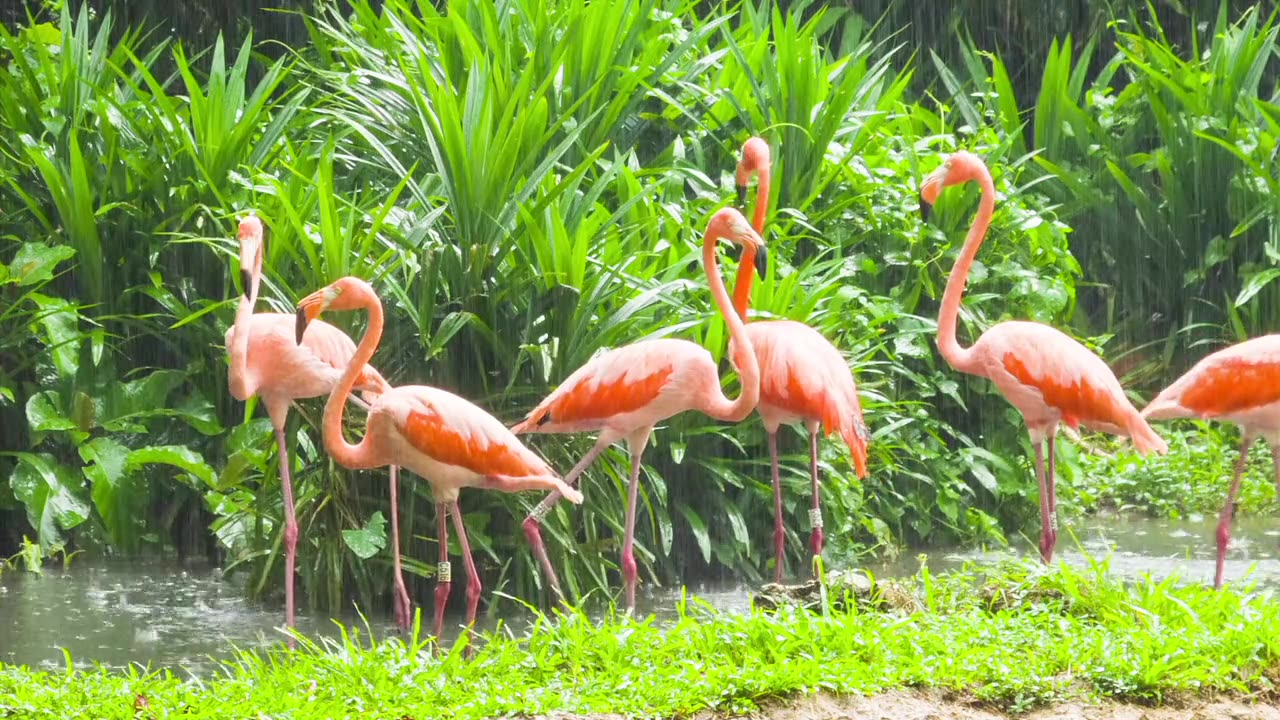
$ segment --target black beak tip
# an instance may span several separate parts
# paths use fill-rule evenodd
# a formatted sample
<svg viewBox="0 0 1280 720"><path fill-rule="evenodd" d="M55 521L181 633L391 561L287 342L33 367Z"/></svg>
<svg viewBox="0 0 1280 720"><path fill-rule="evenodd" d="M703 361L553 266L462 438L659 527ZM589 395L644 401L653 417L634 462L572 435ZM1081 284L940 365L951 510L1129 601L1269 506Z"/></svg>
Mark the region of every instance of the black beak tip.
<svg viewBox="0 0 1280 720"><path fill-rule="evenodd" d="M922 221L927 222L929 221L932 215L932 205L929 203L921 195L920 202L920 214Z"/></svg>
<svg viewBox="0 0 1280 720"><path fill-rule="evenodd" d="M309 322L304 308L299 308L296 313L296 323L295 327L296 337L296 343L301 346L304 334Z"/></svg>
<svg viewBox="0 0 1280 720"><path fill-rule="evenodd" d="M745 184L736 184L735 189L736 205L739 210L745 208L747 202L748 188Z"/></svg>
<svg viewBox="0 0 1280 720"><path fill-rule="evenodd" d="M754 264L757 274L762 278L766 277L768 266L768 247L762 244L757 250L754 259Z"/></svg>
<svg viewBox="0 0 1280 720"><path fill-rule="evenodd" d="M240 272L240 276L242 287L242 293L246 299L250 299L250 289L251 275L249 271L241 268Z"/></svg>

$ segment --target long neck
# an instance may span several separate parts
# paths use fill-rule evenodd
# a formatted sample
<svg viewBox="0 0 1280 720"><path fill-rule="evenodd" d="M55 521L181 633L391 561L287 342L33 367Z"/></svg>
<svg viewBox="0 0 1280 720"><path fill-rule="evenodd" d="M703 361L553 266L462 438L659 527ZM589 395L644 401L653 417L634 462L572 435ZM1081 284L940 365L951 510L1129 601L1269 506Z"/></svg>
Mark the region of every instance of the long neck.
<svg viewBox="0 0 1280 720"><path fill-rule="evenodd" d="M248 296L242 292L234 322L229 350L230 390L234 398L247 400L256 390L256 381L249 376L250 371L247 361L247 355L252 317L256 303L259 283L260 267L255 269L248 286L244 289Z"/></svg>
<svg viewBox="0 0 1280 720"><path fill-rule="evenodd" d="M375 296L366 299L363 305L369 312L368 327L346 369L333 388L325 406L322 422L325 449L339 464L351 469L378 467L387 464L374 457L374 451L367 434L355 445L348 443L342 432L342 419L346 404L346 400L362 370L373 355L380 341L384 321L382 305Z"/></svg>
<svg viewBox="0 0 1280 720"><path fill-rule="evenodd" d="M970 228L956 263L950 275L945 289L939 314L937 343L940 352L952 367L961 371L971 371L976 367L970 349L960 347L956 337L958 316L962 295L972 264L985 237L993 215L995 202L995 190L989 173L983 171L977 178L982 194L978 212Z"/></svg>
<svg viewBox="0 0 1280 720"><path fill-rule="evenodd" d="M744 248L735 279L733 302L734 309L740 318L746 320L755 272L754 264L756 249L749 245ZM757 233L763 236L770 195L770 168L766 166L758 172L755 210L752 223Z"/></svg>
<svg viewBox="0 0 1280 720"><path fill-rule="evenodd" d="M758 405L760 388L759 365L742 319L735 313L721 275L716 254L716 242L710 235L704 243L704 263L712 296L719 311L726 321L735 351L735 364L738 370L742 390L736 400L731 401L724 395L719 386L715 387L705 412L716 419L732 422L742 421ZM751 249L749 245L744 249L742 264L748 268L752 267L748 253Z"/></svg>

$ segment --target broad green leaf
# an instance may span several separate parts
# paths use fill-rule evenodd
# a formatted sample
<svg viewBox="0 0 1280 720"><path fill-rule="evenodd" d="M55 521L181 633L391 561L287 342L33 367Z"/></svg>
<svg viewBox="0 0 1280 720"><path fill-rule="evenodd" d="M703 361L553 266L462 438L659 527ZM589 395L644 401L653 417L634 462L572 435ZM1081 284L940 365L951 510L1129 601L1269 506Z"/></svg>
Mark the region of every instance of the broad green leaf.
<svg viewBox="0 0 1280 720"><path fill-rule="evenodd" d="M172 446L153 446L136 449L131 452L128 459L128 469L133 470L149 464L167 464L184 470L199 479L211 488L217 488L216 474L199 453L188 447Z"/></svg>
<svg viewBox="0 0 1280 720"><path fill-rule="evenodd" d="M17 453L18 461L10 477L10 484L15 496L25 507L29 523L38 531L40 544L46 548L62 542L61 530L70 530L81 524L88 518L90 510L86 502L80 497L82 486L77 477L48 453Z"/></svg>
<svg viewBox="0 0 1280 720"><path fill-rule="evenodd" d="M345 543L358 557L366 560L374 556L384 548L387 542L386 523L381 511L376 511L361 529L343 529L342 536Z"/></svg>
<svg viewBox="0 0 1280 720"><path fill-rule="evenodd" d="M22 286L33 285L51 280L57 265L75 255L75 249L68 245L60 245L50 246L43 243L27 242L20 247L8 267L11 280Z"/></svg>
<svg viewBox="0 0 1280 720"><path fill-rule="evenodd" d="M51 431L74 430L76 425L70 418L66 417L59 407L60 401L58 393L51 390L47 390L32 395L28 400L26 406L26 415L29 427L32 433L38 433Z"/></svg>
<svg viewBox="0 0 1280 720"><path fill-rule="evenodd" d="M1245 305L1259 292L1274 280L1280 277L1280 268L1273 267L1251 275L1244 285L1234 301L1235 307L1241 307Z"/></svg>
<svg viewBox="0 0 1280 720"><path fill-rule="evenodd" d="M36 322L44 328L46 346L52 353L54 364L62 378L67 379L74 378L78 370L79 354L79 321L80 317L77 306L67 300L32 292L29 297L39 308Z"/></svg>

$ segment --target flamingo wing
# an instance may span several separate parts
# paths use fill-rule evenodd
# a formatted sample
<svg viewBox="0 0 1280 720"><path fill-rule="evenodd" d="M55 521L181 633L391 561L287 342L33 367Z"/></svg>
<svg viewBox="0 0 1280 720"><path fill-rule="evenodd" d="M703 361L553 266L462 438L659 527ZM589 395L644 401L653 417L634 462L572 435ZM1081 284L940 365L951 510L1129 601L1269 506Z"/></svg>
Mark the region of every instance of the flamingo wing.
<svg viewBox="0 0 1280 720"><path fill-rule="evenodd" d="M853 374L840 351L818 332L805 324L793 321L764 321L747 324L747 329L761 369L761 397L763 401L801 417L813 418L821 422L825 434L839 433L850 449L858 476L866 477L866 461L869 438Z"/></svg>
<svg viewBox="0 0 1280 720"><path fill-rule="evenodd" d="M1046 405L1057 410L1065 424L1075 429L1081 424L1111 431L1129 427L1133 410L1114 374L1100 358L1075 340L1050 326L1027 322L1010 321L994 327L979 340L1001 369L1024 387L1037 391Z"/></svg>
<svg viewBox="0 0 1280 720"><path fill-rule="evenodd" d="M317 360L340 372L344 371L354 356L356 348L355 344L348 335L336 327L322 320L317 319L309 323L303 336L302 346L309 350ZM371 364L365 364L356 380L355 389L381 391L387 387L387 382ZM295 316L281 314L286 330L296 322Z"/></svg>
<svg viewBox="0 0 1280 720"><path fill-rule="evenodd" d="M520 478L527 477L557 477L544 461L524 445L496 418L465 399L441 389L424 386L395 388L395 398L402 408L398 424L401 435L417 451L439 463L463 468L480 476Z"/></svg>
<svg viewBox="0 0 1280 720"><path fill-rule="evenodd" d="M1182 417L1214 418L1248 413L1280 402L1280 335L1274 334L1251 339L1220 350L1205 357L1156 397L1142 413L1150 419L1170 419Z"/></svg>
<svg viewBox="0 0 1280 720"><path fill-rule="evenodd" d="M592 429L614 417L643 409L657 400L676 372L683 346L672 340L651 340L616 348L596 357L581 367L527 415L524 421L512 428L512 432L559 432Z"/></svg>

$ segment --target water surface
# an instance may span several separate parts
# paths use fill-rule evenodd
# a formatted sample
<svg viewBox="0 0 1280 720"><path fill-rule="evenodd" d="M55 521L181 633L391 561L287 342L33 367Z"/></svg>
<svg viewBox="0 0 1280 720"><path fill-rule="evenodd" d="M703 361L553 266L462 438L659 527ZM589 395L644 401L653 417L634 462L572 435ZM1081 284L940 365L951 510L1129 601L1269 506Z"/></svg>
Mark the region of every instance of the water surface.
<svg viewBox="0 0 1280 720"><path fill-rule="evenodd" d="M217 568L179 565L172 561L135 561L74 563L70 570L48 569L43 576L10 570L0 577L0 662L52 669L66 665L62 648L69 650L77 666L89 667L96 663L119 668L132 662L170 668L181 674L206 674L237 648L261 648L282 642L283 611L278 605L263 606L246 601L240 579L225 579ZM1057 558L1079 568L1108 557L1113 575L1134 580L1147 572L1159 579L1178 573L1184 582L1213 583L1215 517L1173 521L1137 519L1093 519L1060 529ZM1247 577L1261 586L1280 588L1280 520L1254 516L1237 521L1227 563L1227 582ZM1020 538L1012 547L986 550L931 549L904 553L893 561L866 566L879 577L910 577L919 570L918 554L925 553L932 573L944 572L969 563L984 565L1015 557L1037 555L1030 541ZM738 584L690 587L688 593L725 612L744 612L749 608L751 588ZM673 617L682 588L651 588L642 583L637 608L662 620ZM353 609L338 619L378 638L395 634L391 617L376 614L363 620ZM308 636L338 636L338 629L327 615L299 613L298 629ZM508 616L503 621L516 632L526 626L528 616ZM426 622L430 622L430 595L419 598ZM450 614L455 627L462 617Z"/></svg>

